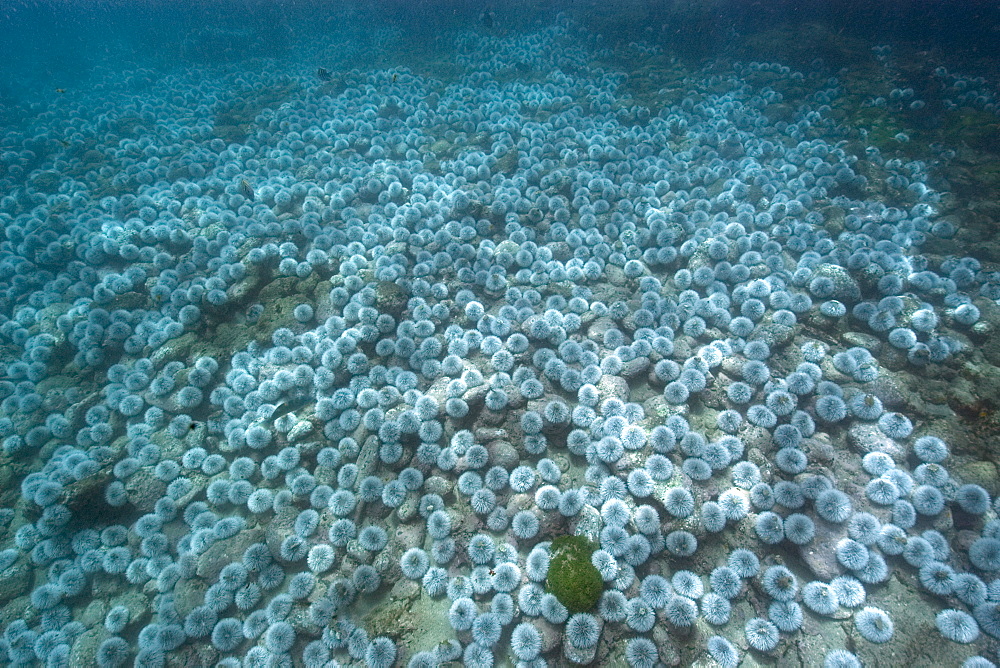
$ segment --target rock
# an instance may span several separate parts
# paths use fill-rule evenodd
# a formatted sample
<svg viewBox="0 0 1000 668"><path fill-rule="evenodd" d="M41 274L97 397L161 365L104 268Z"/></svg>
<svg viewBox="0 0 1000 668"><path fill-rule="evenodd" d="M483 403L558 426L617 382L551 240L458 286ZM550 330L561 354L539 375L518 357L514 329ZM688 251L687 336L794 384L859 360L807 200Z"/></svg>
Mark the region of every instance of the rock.
<svg viewBox="0 0 1000 668"><path fill-rule="evenodd" d="M694 356L694 350L692 344L697 342L685 335L678 335L674 342L674 352L671 358L675 360L683 360ZM706 330L705 336L708 336L710 330Z"/></svg>
<svg viewBox="0 0 1000 668"><path fill-rule="evenodd" d="M423 545L425 526L423 522L397 526L395 530L389 534L390 540L388 547L394 551L398 551L400 555L408 549L412 547Z"/></svg>
<svg viewBox="0 0 1000 668"><path fill-rule="evenodd" d="M541 653L544 654L554 650L560 642L562 629L550 623L540 616L537 620L533 620L532 622L541 634L542 642L542 646Z"/></svg>
<svg viewBox="0 0 1000 668"><path fill-rule="evenodd" d="M479 407L484 403L485 397L489 390L489 387L484 384L473 388L468 389L462 396L470 408Z"/></svg>
<svg viewBox="0 0 1000 668"><path fill-rule="evenodd" d="M659 652L660 659L666 666L675 666L680 665L681 658L674 641L673 637L664 625L658 623L654 627L652 631L653 640Z"/></svg>
<svg viewBox="0 0 1000 668"><path fill-rule="evenodd" d="M217 665L221 654L209 643L186 643L170 653L169 666L202 666Z"/></svg>
<svg viewBox="0 0 1000 668"><path fill-rule="evenodd" d="M573 249L566 241L556 241L545 244L551 250L554 261L566 262L573 257Z"/></svg>
<svg viewBox="0 0 1000 668"><path fill-rule="evenodd" d="M317 485L327 485L337 489L337 469L330 467L320 466L316 466L314 470L314 475Z"/></svg>
<svg viewBox="0 0 1000 668"><path fill-rule="evenodd" d="M476 441L480 443L485 443L491 441L502 440L507 437L507 431L501 428L485 427L481 427L474 430L474 436Z"/></svg>
<svg viewBox="0 0 1000 668"><path fill-rule="evenodd" d="M884 610L894 622L894 635L889 644L879 645L864 641L852 625L850 632L854 639L855 653L865 666L891 665L896 666L960 666L969 656L971 647L943 640L935 625L935 615L941 607L929 602L925 593L904 583L904 578L892 577L870 595L866 604ZM887 661L884 649L891 644L892 650L891 660Z"/></svg>
<svg viewBox="0 0 1000 668"><path fill-rule="evenodd" d="M509 470L519 465L521 458L519 451L514 445L504 440L492 442L486 445L490 458L491 465L496 465L501 466Z"/></svg>
<svg viewBox="0 0 1000 668"><path fill-rule="evenodd" d="M111 635L102 624L94 627L80 634L74 642L71 648L69 660L69 665L74 666L92 666L97 665L96 660L97 650L100 644Z"/></svg>
<svg viewBox="0 0 1000 668"><path fill-rule="evenodd" d="M111 576L100 573L96 573L93 577L91 587L91 597L94 599L102 599L107 600L119 596L125 591L132 589L132 586L119 576ZM143 586L147 592L152 592L157 593L156 588L157 581L155 577L145 582Z"/></svg>
<svg viewBox="0 0 1000 668"><path fill-rule="evenodd" d="M550 451L548 458L556 464L562 474L564 474L569 470L570 464L569 458L565 452L559 452L551 453Z"/></svg>
<svg viewBox="0 0 1000 668"><path fill-rule="evenodd" d="M818 580L826 582L842 574L842 568L836 558L835 549L838 542L846 536L846 530L844 526L830 524L820 519L815 520L815 536L812 542L799 548L800 556Z"/></svg>
<svg viewBox="0 0 1000 668"><path fill-rule="evenodd" d="M397 507L395 512L401 523L407 523L417 516L419 500L412 495L409 495L400 506Z"/></svg>
<svg viewBox="0 0 1000 668"><path fill-rule="evenodd" d="M908 391L901 388L899 383L895 374L881 374L874 381L867 383L863 386L864 391L875 394L881 401L885 410L904 410L909 404Z"/></svg>
<svg viewBox="0 0 1000 668"><path fill-rule="evenodd" d="M379 574L384 576L392 571L398 564L398 560L393 557L388 550L383 550L375 556L371 563L371 564ZM396 576L398 578L398 571Z"/></svg>
<svg viewBox="0 0 1000 668"><path fill-rule="evenodd" d="M365 439L357 456L356 463L358 470L358 478L359 480L372 474L380 462L379 457L379 452L380 444L377 438Z"/></svg>
<svg viewBox="0 0 1000 668"><path fill-rule="evenodd" d="M804 441L800 448L809 456L811 460L829 464L835 460L837 449L831 441L829 434L822 432L818 432Z"/></svg>
<svg viewBox="0 0 1000 668"><path fill-rule="evenodd" d="M618 286L622 286L626 284L626 279L624 273L621 268L615 265L609 263L605 266L604 273L604 278L609 285Z"/></svg>
<svg viewBox="0 0 1000 668"><path fill-rule="evenodd" d="M511 516L516 513L522 510L526 510L531 511L534 507L534 500L533 493L514 493L509 499L506 507Z"/></svg>
<svg viewBox="0 0 1000 668"><path fill-rule="evenodd" d="M644 401L642 405L645 411L648 427L650 430L656 426L665 422L666 419L675 414L685 416L689 415L690 409L687 403L678 406L676 405L668 404L662 395L657 394Z"/></svg>
<svg viewBox="0 0 1000 668"><path fill-rule="evenodd" d="M933 518L932 525L933 529L945 534L948 535L955 525L953 512L951 507L946 504L943 510L935 516Z"/></svg>
<svg viewBox="0 0 1000 668"><path fill-rule="evenodd" d="M0 626L5 628L13 621L19 619L26 621L31 626L37 618L39 613L31 603L28 594L11 600L9 603L0 608Z"/></svg>
<svg viewBox="0 0 1000 668"><path fill-rule="evenodd" d="M847 439L853 449L863 455L872 452L883 452L891 456L898 465L906 462L906 448L902 445L884 435L875 423L855 423L847 430Z"/></svg>
<svg viewBox="0 0 1000 668"><path fill-rule="evenodd" d="M901 350L891 347L884 347L882 352L879 357L879 363L883 369L887 369L896 372L904 371L909 368L910 364L908 360L906 351Z"/></svg>
<svg viewBox="0 0 1000 668"><path fill-rule="evenodd" d="M33 172L30 178L31 185L37 190L49 194L54 194L58 189L60 184L64 178L62 173L57 170L46 170L42 171Z"/></svg>
<svg viewBox="0 0 1000 668"><path fill-rule="evenodd" d="M593 321L587 331L587 337L602 346L605 332L611 329L617 328L616 324L610 317L600 317Z"/></svg>
<svg viewBox="0 0 1000 668"><path fill-rule="evenodd" d="M437 494L444 497L452 492L454 485L451 481L444 477L435 475L428 477L424 484L424 488L427 493Z"/></svg>
<svg viewBox="0 0 1000 668"><path fill-rule="evenodd" d="M728 356L724 358L719 368L721 372L731 379L738 379L742 378L742 368L746 361L743 357L733 355L735 356Z"/></svg>
<svg viewBox="0 0 1000 668"><path fill-rule="evenodd" d="M185 616L196 607L203 604L205 592L209 585L203 580L196 578L180 579L175 586L173 591L176 610L181 616ZM132 609L130 606L130 613Z"/></svg>
<svg viewBox="0 0 1000 668"><path fill-rule="evenodd" d="M375 285L376 305L382 313L387 313L397 318L406 310L407 295L401 288L391 281L380 281Z"/></svg>
<svg viewBox="0 0 1000 668"><path fill-rule="evenodd" d="M32 570L28 560L23 558L17 560L14 564L5 570L0 571L0 603L5 603L17 597L27 595L30 590L30 586Z"/></svg>
<svg viewBox="0 0 1000 668"><path fill-rule="evenodd" d="M616 470L623 471L630 471L634 469L643 467L646 459L649 455L645 448L637 451L626 450L615 465ZM628 499L633 498L629 495Z"/></svg>
<svg viewBox="0 0 1000 668"><path fill-rule="evenodd" d="M293 626L297 635L303 635L315 638L320 637L322 630L313 620L308 607L296 607L286 620Z"/></svg>
<svg viewBox="0 0 1000 668"><path fill-rule="evenodd" d="M271 521L267 523L264 532L265 541L271 551L272 555L279 555L282 541L288 536L294 533L294 523L299 512L297 508L293 507L283 507L273 516Z"/></svg>
<svg viewBox="0 0 1000 668"><path fill-rule="evenodd" d="M842 334L842 339L845 345L849 347L860 347L866 349L876 358L881 350L882 342L878 338L866 332L849 331Z"/></svg>
<svg viewBox="0 0 1000 668"><path fill-rule="evenodd" d="M76 620L88 627L103 624L105 618L110 607L109 602L103 599L94 599L83 610Z"/></svg>
<svg viewBox="0 0 1000 668"><path fill-rule="evenodd" d="M964 484L976 484L981 486L989 492L991 496L995 497L1000 491L1000 482L996 465L992 462L988 461L974 461L958 465L954 470L957 478L961 480Z"/></svg>
<svg viewBox="0 0 1000 668"><path fill-rule="evenodd" d="M129 609L129 626L135 625L135 628L142 628L150 621L151 615L150 600L137 591L127 591L121 596L110 601L110 608L121 605Z"/></svg>
<svg viewBox="0 0 1000 668"><path fill-rule="evenodd" d="M15 486L12 481L14 480L15 474L14 469L8 464L0 465L0 489L5 490L13 489ZM43 452L42 455L44 456L48 453Z"/></svg>
<svg viewBox="0 0 1000 668"><path fill-rule="evenodd" d="M602 521L598 510L589 504L585 504L580 513L574 518L572 533L575 535L581 535L585 536L592 541L599 544L599 537Z"/></svg>
<svg viewBox="0 0 1000 668"><path fill-rule="evenodd" d="M166 494L166 484L154 476L153 467L141 467L134 475L129 477L125 484L128 501L143 513L148 513L153 511L157 501Z"/></svg>
<svg viewBox="0 0 1000 668"><path fill-rule="evenodd" d="M861 290L858 284L845 267L828 263L823 263L816 266L814 273L814 277L828 277L834 282L834 291L830 298L842 301L849 305L858 301L861 299Z"/></svg>
<svg viewBox="0 0 1000 668"><path fill-rule="evenodd" d="M627 381L622 376L615 376L605 375L599 381L597 387L602 399L611 398L616 398L625 402L629 401L629 387Z"/></svg>
<svg viewBox="0 0 1000 668"><path fill-rule="evenodd" d="M771 322L758 326L750 340L759 340L768 344L772 351L776 351L790 344L794 338L797 328L794 326L789 326Z"/></svg>
<svg viewBox="0 0 1000 668"><path fill-rule="evenodd" d="M361 564L370 564L374 558L374 553L364 549L358 539L353 539L347 543L345 562L349 559Z"/></svg>
<svg viewBox="0 0 1000 668"><path fill-rule="evenodd" d="M285 439L291 444L304 438L313 431L314 425L307 420L299 420L287 434Z"/></svg>
<svg viewBox="0 0 1000 668"><path fill-rule="evenodd" d="M371 636L412 634L418 630L409 611L412 602L419 597L421 589L419 583L404 579L399 581L393 586L384 603L368 611L362 619L364 626L370 630Z"/></svg>
<svg viewBox="0 0 1000 668"><path fill-rule="evenodd" d="M772 448L773 439L769 431L761 427L751 425L747 426L746 423L740 436L743 441L745 449L748 451L756 449L762 452L770 452Z"/></svg>
<svg viewBox="0 0 1000 668"><path fill-rule="evenodd" d="M646 357L638 357L624 364L620 375L625 378L634 378L639 375L645 373L650 366L650 360Z"/></svg>
<svg viewBox="0 0 1000 668"><path fill-rule="evenodd" d="M559 512L544 512L539 518L539 530L537 536L530 542L538 542L552 539L566 532L566 520Z"/></svg>
<svg viewBox="0 0 1000 668"><path fill-rule="evenodd" d="M261 541L264 537L264 531L257 528L243 530L230 538L216 542L199 556L196 571L198 576L210 582L215 582L221 569L231 562L240 560L244 552L250 545Z"/></svg>

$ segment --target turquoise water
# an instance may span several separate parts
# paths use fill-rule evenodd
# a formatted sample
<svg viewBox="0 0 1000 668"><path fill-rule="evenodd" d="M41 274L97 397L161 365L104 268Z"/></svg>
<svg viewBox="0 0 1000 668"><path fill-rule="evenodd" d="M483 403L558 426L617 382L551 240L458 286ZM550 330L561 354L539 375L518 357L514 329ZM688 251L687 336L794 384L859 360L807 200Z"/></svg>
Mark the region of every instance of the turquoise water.
<svg viewBox="0 0 1000 668"><path fill-rule="evenodd" d="M0 661L11 665L362 666L992 666L1000 633L1000 532L996 454L1000 273L996 270L997 92L990 8L688 5L684 7L505 5L113 4L4 7L0 184Z"/></svg>

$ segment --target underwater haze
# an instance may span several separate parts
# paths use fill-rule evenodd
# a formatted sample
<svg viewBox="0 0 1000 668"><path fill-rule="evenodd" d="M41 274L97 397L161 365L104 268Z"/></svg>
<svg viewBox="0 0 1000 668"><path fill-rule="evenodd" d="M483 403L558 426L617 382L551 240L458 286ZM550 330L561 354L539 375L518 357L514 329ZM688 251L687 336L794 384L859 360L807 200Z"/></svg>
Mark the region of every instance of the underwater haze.
<svg viewBox="0 0 1000 668"><path fill-rule="evenodd" d="M661 667L996 668L1000 631L1000 13L996 2L648 1L282 2L5 0L0 18L0 666L85 667L657 668Z"/></svg>

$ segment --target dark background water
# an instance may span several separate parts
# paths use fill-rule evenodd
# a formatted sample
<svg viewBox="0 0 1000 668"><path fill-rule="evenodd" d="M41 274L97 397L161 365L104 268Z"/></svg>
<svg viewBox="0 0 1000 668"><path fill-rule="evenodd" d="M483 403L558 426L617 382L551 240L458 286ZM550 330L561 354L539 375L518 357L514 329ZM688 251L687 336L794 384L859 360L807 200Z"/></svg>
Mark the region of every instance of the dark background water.
<svg viewBox="0 0 1000 668"><path fill-rule="evenodd" d="M923 50L934 53L937 60L977 73L993 71L993 57L1000 45L1000 3L992 1L918 0L901 1L792 0L517 0L487 2L468 0L434 1L398 0L326 2L299 0L248 0L212 1L143 0L133 1L3 0L0 4L0 62L7 64L0 76L0 95L21 97L35 86L65 88L85 84L88 70L98 62L158 68L179 62L222 62L256 56L299 58L299 44L316 35L329 34L333 40L351 29L362 35L369 30L391 26L405 31L408 49L432 47L437 38L471 26L500 32L549 23L561 11L610 43L644 40L682 58L699 59L718 56L783 61L793 65L806 58L827 57L836 66L843 66L844 53L860 53L875 44L903 45L909 53Z"/></svg>

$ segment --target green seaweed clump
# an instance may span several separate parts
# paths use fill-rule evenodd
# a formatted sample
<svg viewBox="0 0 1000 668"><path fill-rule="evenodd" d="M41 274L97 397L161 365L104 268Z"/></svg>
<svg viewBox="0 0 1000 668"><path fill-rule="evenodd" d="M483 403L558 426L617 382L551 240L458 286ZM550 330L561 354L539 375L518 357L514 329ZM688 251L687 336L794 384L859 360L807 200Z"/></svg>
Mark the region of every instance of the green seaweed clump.
<svg viewBox="0 0 1000 668"><path fill-rule="evenodd" d="M595 606L603 590L603 582L599 573L591 562L591 556L596 548L585 536L561 536L552 540L551 551L551 558L546 581L547 590L555 595L571 614L589 611Z"/></svg>

